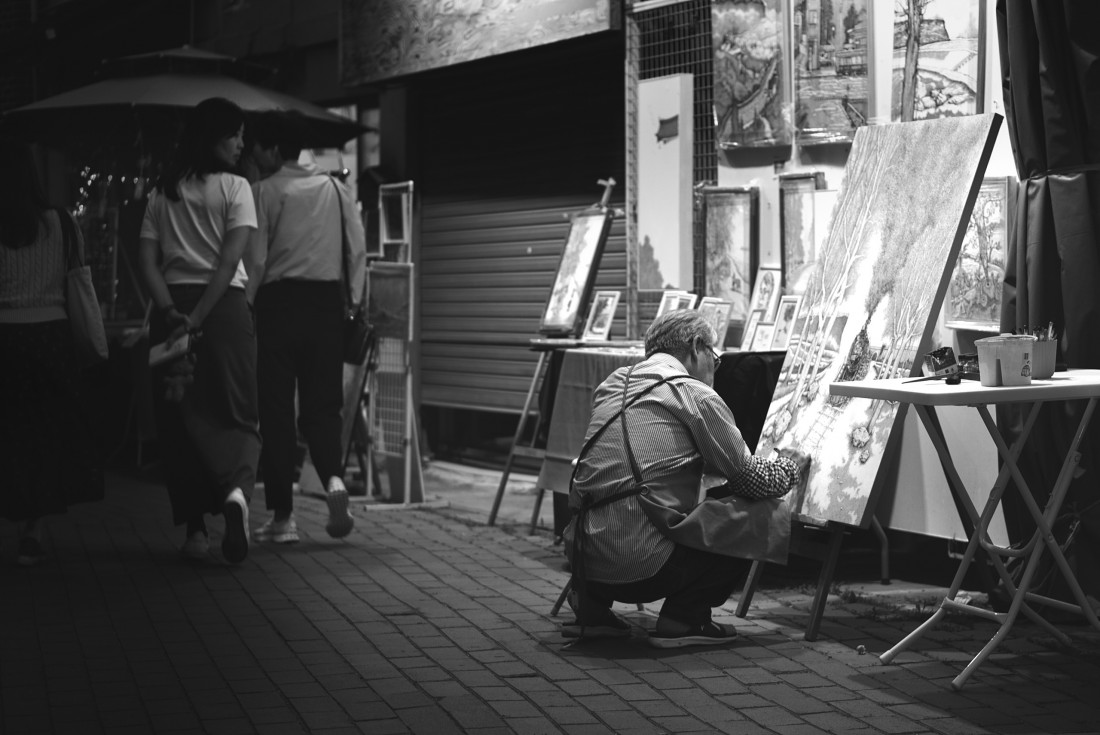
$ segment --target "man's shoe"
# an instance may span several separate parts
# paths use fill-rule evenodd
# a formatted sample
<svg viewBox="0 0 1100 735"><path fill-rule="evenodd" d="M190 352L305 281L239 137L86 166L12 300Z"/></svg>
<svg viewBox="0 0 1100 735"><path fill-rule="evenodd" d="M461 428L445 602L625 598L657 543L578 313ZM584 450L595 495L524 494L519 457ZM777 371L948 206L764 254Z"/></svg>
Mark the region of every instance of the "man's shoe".
<svg viewBox="0 0 1100 735"><path fill-rule="evenodd" d="M292 516L283 521L276 521L273 517L253 532L254 538L259 541L272 541L279 544L286 544L295 543L300 540L295 518Z"/></svg>
<svg viewBox="0 0 1100 735"><path fill-rule="evenodd" d="M329 479L326 495L326 501L329 512L329 517L326 527L326 531L331 538L341 538L347 536L354 526L354 519L348 511L349 503L349 496L342 480L335 476Z"/></svg>
<svg viewBox="0 0 1100 735"><path fill-rule="evenodd" d="M238 564L247 557L249 540L248 535L248 508L247 501L241 489L235 487L228 496L223 506L223 513L225 520L225 531L222 543L222 555L229 564Z"/></svg>
<svg viewBox="0 0 1100 735"><path fill-rule="evenodd" d="M737 640L738 635L733 626L719 624L711 621L701 624L691 625L684 632L673 634L656 632L651 633L648 640L651 646L664 649L697 646L706 646L721 645Z"/></svg>
<svg viewBox="0 0 1100 735"><path fill-rule="evenodd" d="M594 624L581 624L579 620L562 624L561 629L562 636L568 638L584 638L588 639L605 638L627 638L631 636L630 625L613 614Z"/></svg>
<svg viewBox="0 0 1100 735"><path fill-rule="evenodd" d="M196 531L189 536L181 549L181 553L185 558L193 560L206 560L209 554L209 541L206 533L200 531Z"/></svg>

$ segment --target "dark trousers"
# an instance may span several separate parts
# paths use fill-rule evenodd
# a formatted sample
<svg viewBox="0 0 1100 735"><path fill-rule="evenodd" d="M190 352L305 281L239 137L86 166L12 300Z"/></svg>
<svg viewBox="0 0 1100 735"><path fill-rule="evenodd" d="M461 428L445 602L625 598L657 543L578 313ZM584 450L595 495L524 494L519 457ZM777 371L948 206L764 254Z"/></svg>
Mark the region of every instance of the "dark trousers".
<svg viewBox="0 0 1100 735"><path fill-rule="evenodd" d="M247 499L252 495L261 442L258 427L256 383L256 346L253 320L243 289L230 288L215 305L201 326L202 334L195 346L194 382L185 387L183 399L179 403L166 401L164 380L170 369L168 365L152 369L153 405L166 484L176 525L201 519L204 513L220 514L226 497L235 488L240 488ZM206 289L204 285L169 286L174 303L182 313L189 313ZM155 344L164 341L168 331L160 314L155 312L150 324L150 343Z"/></svg>
<svg viewBox="0 0 1100 735"><path fill-rule="evenodd" d="M705 623L711 619L712 608L722 606L731 596L751 565L749 560L721 555L677 545L669 559L655 575L645 580L622 584L612 584L588 581L586 599L581 609L606 610L616 601L628 603L646 603L664 599L660 615L690 625Z"/></svg>
<svg viewBox="0 0 1100 735"><path fill-rule="evenodd" d="M261 461L267 508L278 513L292 511L292 487L296 471L298 437L295 416L295 394L298 400L298 426L307 443L312 461L323 484L331 477L343 475L341 438L343 397L342 321L343 303L339 282L284 279L263 286L258 290L255 302L258 338L258 372L260 428L263 439Z"/></svg>

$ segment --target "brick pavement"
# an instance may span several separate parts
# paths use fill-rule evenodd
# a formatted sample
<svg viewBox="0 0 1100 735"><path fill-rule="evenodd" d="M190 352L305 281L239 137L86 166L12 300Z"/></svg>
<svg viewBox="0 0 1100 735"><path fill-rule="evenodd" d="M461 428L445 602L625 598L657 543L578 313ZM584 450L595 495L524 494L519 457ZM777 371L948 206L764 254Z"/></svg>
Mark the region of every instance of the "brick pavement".
<svg viewBox="0 0 1100 735"><path fill-rule="evenodd" d="M831 597L818 641L806 643L802 634L813 590L811 584L769 585L757 591L747 620L734 618L735 599L715 614L718 620L737 623L743 638L725 648L659 651L644 644L658 608L618 609L636 628L632 639L566 645L548 611L566 579L559 551L545 536L526 537L522 527L492 528L443 510L359 510L357 530L346 540L331 540L324 534L324 503L312 497L296 499L302 542L290 547L253 544L248 560L237 568L182 562L178 556L179 531L169 526L166 494L156 483L115 475L106 502L79 507L50 523L47 541L53 557L37 569L15 567L13 528L0 525L0 733L35 733L326 733L717 733L802 735L812 733L1065 733L1100 732L1100 635L1080 625L1066 627L1075 645L1065 650L1033 623L1022 622L958 694L948 684L994 630L989 622L951 617L890 666L876 658L928 614L919 595L890 598L852 588ZM261 498L253 498L253 527L266 517ZM220 521L210 526L216 549Z"/></svg>

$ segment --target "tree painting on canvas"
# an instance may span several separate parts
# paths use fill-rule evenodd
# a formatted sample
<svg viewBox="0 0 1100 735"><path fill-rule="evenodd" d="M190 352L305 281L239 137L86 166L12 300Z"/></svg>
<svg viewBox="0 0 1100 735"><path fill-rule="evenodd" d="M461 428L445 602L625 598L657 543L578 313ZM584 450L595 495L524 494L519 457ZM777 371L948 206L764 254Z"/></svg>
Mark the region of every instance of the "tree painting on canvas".
<svg viewBox="0 0 1100 735"><path fill-rule="evenodd" d="M789 144L792 136L790 89L788 77L786 14L784 0L712 0L711 7L714 62L714 98L717 145L722 148L775 146Z"/></svg>
<svg viewBox="0 0 1100 735"><path fill-rule="evenodd" d="M894 16L891 115L892 121L909 121L980 113L984 109L982 104L984 64L984 0L894 0Z"/></svg>
<svg viewBox="0 0 1100 735"><path fill-rule="evenodd" d="M831 382L910 376L917 356L930 349L934 320L946 292L950 264L959 252L964 228L973 206L1001 117L985 115L930 120L904 125L866 126L856 133L830 231L809 278L757 450L766 454L774 447L798 447L813 457L805 496L791 499L792 511L814 520L862 526L870 522L873 495L881 486L878 469L897 442L890 442L899 410L897 403L830 396Z"/></svg>

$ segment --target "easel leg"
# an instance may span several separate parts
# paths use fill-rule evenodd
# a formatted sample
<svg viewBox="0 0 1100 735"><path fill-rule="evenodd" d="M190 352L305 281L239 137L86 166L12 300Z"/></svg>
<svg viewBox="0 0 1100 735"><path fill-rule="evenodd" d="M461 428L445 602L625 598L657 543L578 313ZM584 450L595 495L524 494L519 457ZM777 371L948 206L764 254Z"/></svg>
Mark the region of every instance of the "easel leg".
<svg viewBox="0 0 1100 735"><path fill-rule="evenodd" d="M819 577L817 591L812 605L810 618L804 637L806 641L814 641L817 637L835 571L844 534L841 529L833 529L831 533L823 566Z"/></svg>
<svg viewBox="0 0 1100 735"><path fill-rule="evenodd" d="M529 535L534 535L535 533L544 496L545 488L538 486L536 489L536 495L535 502L529 529Z"/></svg>
<svg viewBox="0 0 1100 735"><path fill-rule="evenodd" d="M763 572L764 563L759 560L754 560L747 575L736 611L736 616L742 618L746 617L756 587Z"/></svg>
<svg viewBox="0 0 1100 735"><path fill-rule="evenodd" d="M531 408L537 386L549 353L545 351L540 353L533 377L526 396L524 404L513 439L512 444L493 503L487 525L492 526L494 525L505 490L515 456L515 450L522 436Z"/></svg>

